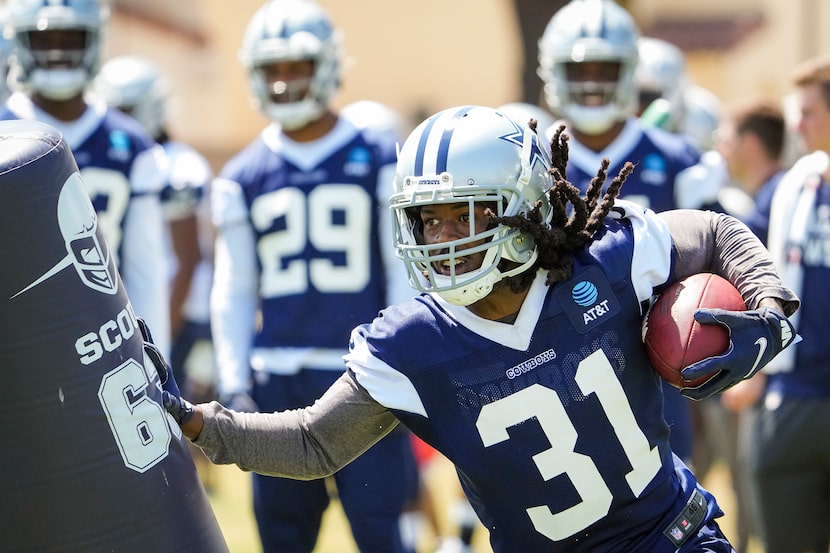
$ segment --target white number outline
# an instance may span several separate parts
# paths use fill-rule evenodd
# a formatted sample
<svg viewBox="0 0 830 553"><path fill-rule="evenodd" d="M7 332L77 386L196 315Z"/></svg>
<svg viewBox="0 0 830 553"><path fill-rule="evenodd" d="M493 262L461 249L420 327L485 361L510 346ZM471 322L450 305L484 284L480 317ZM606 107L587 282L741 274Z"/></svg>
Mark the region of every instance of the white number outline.
<svg viewBox="0 0 830 553"><path fill-rule="evenodd" d="M103 376L98 391L98 397L119 450L123 461L126 467L140 473L144 473L167 457L172 436L181 437L180 429L170 419L164 408L147 395L148 387L157 385L148 376L147 369L135 360L131 358Z"/></svg>
<svg viewBox="0 0 830 553"><path fill-rule="evenodd" d="M116 266L120 266L119 252L123 237L123 222L129 205L131 194L131 186L129 181L123 173L115 170L96 167L87 167L79 171L90 199L94 202L98 197L103 196L107 198L105 210L96 210L98 225L102 232L116 264Z"/></svg>
<svg viewBox="0 0 830 553"><path fill-rule="evenodd" d="M255 228L261 232L267 230L277 218L284 217L286 221L285 228L268 234L259 239L257 249L262 268L260 279L260 294L264 299L306 293L311 286L324 293L355 293L365 288L371 276L369 248L374 199L361 186L350 184L323 184L315 187L307 194L299 188L287 187L259 196L251 205L251 219ZM296 259L284 265L282 259L300 254L308 242L320 252L345 252L346 265L336 266L328 259ZM344 224L333 224L332 213L342 210L345 214Z"/></svg>
<svg viewBox="0 0 830 553"><path fill-rule="evenodd" d="M486 448L509 439L508 428L535 418L548 438L551 447L532 457L544 481L565 473L581 497L581 502L558 513L552 513L547 505L529 507L526 511L536 530L553 541L560 541L571 537L607 515L613 498L596 465L589 456L576 452L577 431L557 393L539 384L534 384L511 395L483 406L476 425ZM646 437L638 425L622 386L604 352L600 349L581 361L577 369L575 381L585 396L596 395L632 467L625 477L633 494L638 497L661 468L660 455L657 446L651 448Z"/></svg>

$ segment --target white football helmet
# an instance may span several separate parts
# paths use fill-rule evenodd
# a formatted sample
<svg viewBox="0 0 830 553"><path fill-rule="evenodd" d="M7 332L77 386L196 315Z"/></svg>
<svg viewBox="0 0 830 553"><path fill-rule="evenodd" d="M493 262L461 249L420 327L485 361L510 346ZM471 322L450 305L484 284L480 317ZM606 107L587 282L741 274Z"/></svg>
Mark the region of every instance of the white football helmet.
<svg viewBox="0 0 830 553"><path fill-rule="evenodd" d="M684 90L684 107L683 120L681 124L681 130L700 151L711 150L714 146L714 133L720 124L722 113L722 105L720 99L713 93L707 89L690 83Z"/></svg>
<svg viewBox="0 0 830 553"><path fill-rule="evenodd" d="M687 84L685 58L682 51L674 45L664 40L650 37L642 37L638 42L639 61L635 73L635 79L638 89L640 110L644 110L655 100L661 98L666 100L669 118L662 126L673 133L679 130L683 118L684 104L683 95Z"/></svg>
<svg viewBox="0 0 830 553"><path fill-rule="evenodd" d="M639 32L630 14L612 0L572 0L552 16L539 42L538 73L544 83L545 98L553 113L565 119L571 126L586 134L599 134L606 131L615 123L635 113L637 105L637 96L634 75L638 57L637 44ZM619 74L616 82L575 82L569 79L567 69L569 65L583 62L619 62ZM604 95L603 105L584 105L585 95Z"/></svg>
<svg viewBox="0 0 830 553"><path fill-rule="evenodd" d="M112 58L106 62L93 82L92 91L110 105L131 115L154 137L158 136L165 124L166 112L166 103L169 91L168 83L161 70L153 61L140 56L129 55Z"/></svg>
<svg viewBox="0 0 830 553"><path fill-rule="evenodd" d="M256 105L264 114L287 130L300 128L320 117L328 105L330 99L340 86L341 72L341 36L332 26L328 14L312 0L271 0L256 12L247 26L240 55L240 59L249 76L249 84ZM314 72L305 95L298 100L289 102L273 102L272 95L286 93L285 86L275 86L269 87L262 72L262 66L277 62L308 60L314 61Z"/></svg>
<svg viewBox="0 0 830 553"><path fill-rule="evenodd" d="M475 106L462 106L441 111L421 123L409 136L399 152L393 194L390 201L394 222L397 255L406 263L412 286L421 291L436 292L449 302L458 305L469 305L485 297L499 280L528 270L537 259L536 244L530 236L503 224L491 225L485 232L475 233L474 203L485 202L499 216L510 216L530 212L539 200L542 217L547 224L553 215L546 195L552 185L549 151L543 140L528 127L491 108ZM419 208L424 205L462 203L469 203L471 219L469 237L428 245L423 243ZM456 258L486 251L481 268L462 274L455 274ZM442 275L438 266L450 266L450 275ZM514 261L515 267L498 266L502 260ZM484 244L472 245L484 239Z"/></svg>
<svg viewBox="0 0 830 553"><path fill-rule="evenodd" d="M48 98L59 101L68 99L81 92L97 72L100 60L101 33L108 16L108 10L102 0L65 0L61 2L46 0L8 0L6 7L6 34L13 42L13 54L11 58L11 78L24 89L37 92ZM53 30L76 30L85 32L85 44L81 50L33 50L31 46L31 34Z"/></svg>

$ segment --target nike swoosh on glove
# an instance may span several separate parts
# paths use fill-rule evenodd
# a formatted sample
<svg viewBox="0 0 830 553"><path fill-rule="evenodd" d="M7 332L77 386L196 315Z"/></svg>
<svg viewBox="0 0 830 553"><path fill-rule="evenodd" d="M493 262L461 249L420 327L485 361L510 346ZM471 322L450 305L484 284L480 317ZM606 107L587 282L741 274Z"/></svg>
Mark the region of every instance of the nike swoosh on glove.
<svg viewBox="0 0 830 553"><path fill-rule="evenodd" d="M710 374L717 373L698 387L681 389L681 394L689 399L700 400L721 392L743 380L749 378L761 369L779 353L793 342L796 337L796 332L786 316L771 308L766 307L759 310L735 311L702 308L695 311L695 319L702 324L721 324L729 333L730 345L726 352L718 356L710 357L688 366L681 371L683 379L692 380Z"/></svg>

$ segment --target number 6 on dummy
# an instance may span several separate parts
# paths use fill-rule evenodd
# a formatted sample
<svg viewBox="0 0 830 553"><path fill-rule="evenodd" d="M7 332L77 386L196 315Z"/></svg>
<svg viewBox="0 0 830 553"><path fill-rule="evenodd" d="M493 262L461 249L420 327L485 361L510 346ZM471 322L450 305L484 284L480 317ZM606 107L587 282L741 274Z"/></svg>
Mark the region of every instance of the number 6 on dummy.
<svg viewBox="0 0 830 553"><path fill-rule="evenodd" d="M0 121L0 258L4 259L0 279L0 436L4 437L0 453L0 533L5 551L71 552L116 551L127 553L190 551L224 553L228 550L177 425L164 412L157 372L145 362L142 336L110 251L97 227L97 218L69 147L55 128L33 121Z"/></svg>

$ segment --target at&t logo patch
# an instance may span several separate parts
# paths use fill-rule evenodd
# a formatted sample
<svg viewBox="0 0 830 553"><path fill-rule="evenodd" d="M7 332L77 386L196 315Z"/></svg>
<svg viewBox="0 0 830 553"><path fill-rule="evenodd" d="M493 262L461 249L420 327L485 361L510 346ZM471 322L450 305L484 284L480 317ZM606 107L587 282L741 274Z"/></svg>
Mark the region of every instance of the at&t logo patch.
<svg viewBox="0 0 830 553"><path fill-rule="evenodd" d="M588 281L580 281L572 288L572 295L574 302L581 306L585 307L593 305L597 301L598 293L596 286L592 283Z"/></svg>
<svg viewBox="0 0 830 553"><path fill-rule="evenodd" d="M619 303L611 287L602 271L595 267L591 267L586 270L574 276L570 281L560 284L555 291L557 299L577 332L585 333L615 315L620 309Z"/></svg>

